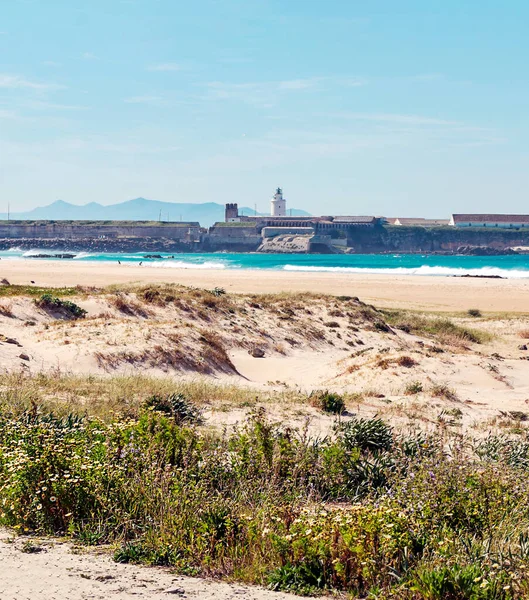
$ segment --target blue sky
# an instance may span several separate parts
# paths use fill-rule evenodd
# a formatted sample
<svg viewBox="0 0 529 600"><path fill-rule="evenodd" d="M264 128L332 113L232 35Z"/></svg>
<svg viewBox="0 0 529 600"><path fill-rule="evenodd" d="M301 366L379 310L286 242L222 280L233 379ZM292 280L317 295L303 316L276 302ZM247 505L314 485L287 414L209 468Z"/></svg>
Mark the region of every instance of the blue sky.
<svg viewBox="0 0 529 600"><path fill-rule="evenodd" d="M527 75L529 4L521 1L389 0L0 0L0 213L10 201L12 211L25 210L60 199L79 204L94 201L109 204L139 196L166 201L236 201L265 211L275 186L282 185L289 203L317 214L373 214L391 216L447 216L451 212L529 212L529 80Z"/></svg>

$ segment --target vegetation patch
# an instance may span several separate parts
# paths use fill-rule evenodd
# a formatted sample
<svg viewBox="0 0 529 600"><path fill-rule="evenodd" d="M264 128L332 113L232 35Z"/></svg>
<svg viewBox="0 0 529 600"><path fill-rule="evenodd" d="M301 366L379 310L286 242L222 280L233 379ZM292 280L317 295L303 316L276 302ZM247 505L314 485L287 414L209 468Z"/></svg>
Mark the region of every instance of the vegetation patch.
<svg viewBox="0 0 529 600"><path fill-rule="evenodd" d="M261 410L237 428L218 434L201 430L175 418L175 408L189 400L162 395L149 399L135 418L114 413L108 420L40 411L35 403L29 410L3 409L0 413L0 525L20 531L48 534L67 534L85 543L118 543L115 561L171 566L179 573L229 578L302 593L339 592L355 597L394 598L400 600L441 599L515 600L529 594L528 493L529 443L491 436L481 441L451 439L448 455L446 435L398 434L382 419L353 419L337 426L335 435L316 440L281 423L272 423Z"/></svg>
<svg viewBox="0 0 529 600"><path fill-rule="evenodd" d="M322 392L313 392L310 397L311 404L315 407L325 412L339 415L345 412L346 408L345 401L341 395L327 391Z"/></svg>
<svg viewBox="0 0 529 600"><path fill-rule="evenodd" d="M68 318L76 319L83 318L87 313L87 311L71 301L61 299L50 294L46 293L41 296L38 300L35 300L35 304L40 308L53 313L59 314Z"/></svg>
<svg viewBox="0 0 529 600"><path fill-rule="evenodd" d="M420 393L424 390L423 385L420 381L415 381L407 383L405 387L403 392L407 395L415 395Z"/></svg>
<svg viewBox="0 0 529 600"><path fill-rule="evenodd" d="M441 398L445 398L445 399L454 401L458 400L457 394L448 384L444 383L433 383L430 389L430 394L434 397Z"/></svg>
<svg viewBox="0 0 529 600"><path fill-rule="evenodd" d="M193 404L181 393L174 393L169 395L163 396L153 395L146 401L145 406L150 409L172 417L177 424L203 424L202 410Z"/></svg>
<svg viewBox="0 0 529 600"><path fill-rule="evenodd" d="M95 294L99 292L94 288L75 287L53 288L43 287L30 285L30 286L5 284L0 286L0 297L22 296L39 297L45 294L52 295L56 297L73 296L78 296L86 293Z"/></svg>
<svg viewBox="0 0 529 600"><path fill-rule="evenodd" d="M431 317L407 311L393 310L384 310L383 312L388 322L394 327L411 334L428 336L441 343L447 344L458 345L469 343L474 343L479 344L488 341L492 337L488 333L465 327L457 324L449 319L442 317Z"/></svg>

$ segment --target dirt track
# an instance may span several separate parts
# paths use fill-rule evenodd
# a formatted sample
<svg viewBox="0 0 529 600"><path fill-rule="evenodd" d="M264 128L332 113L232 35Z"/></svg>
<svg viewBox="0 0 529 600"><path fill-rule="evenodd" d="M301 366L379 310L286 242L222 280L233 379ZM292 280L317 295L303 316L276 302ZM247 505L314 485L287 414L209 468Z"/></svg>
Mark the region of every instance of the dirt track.
<svg viewBox="0 0 529 600"><path fill-rule="evenodd" d="M178 576L166 569L135 566L114 563L108 555L77 550L69 544L51 540L39 541L11 537L7 532L0 532L0 600L155 600L175 598L184 598L196 600L291 600L300 597L270 591L264 589ZM38 551L28 552L29 546L33 546Z"/></svg>

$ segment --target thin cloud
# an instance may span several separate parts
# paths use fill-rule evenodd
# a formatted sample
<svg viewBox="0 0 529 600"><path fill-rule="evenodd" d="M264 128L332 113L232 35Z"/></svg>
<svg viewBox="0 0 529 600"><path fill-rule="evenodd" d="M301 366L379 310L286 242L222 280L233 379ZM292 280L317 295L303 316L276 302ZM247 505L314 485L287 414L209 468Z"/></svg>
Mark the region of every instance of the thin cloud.
<svg viewBox="0 0 529 600"><path fill-rule="evenodd" d="M278 82L277 89L282 90L300 90L313 89L319 83L320 79L316 78L311 79L301 79L282 81Z"/></svg>
<svg viewBox="0 0 529 600"><path fill-rule="evenodd" d="M24 106L30 109L37 110L59 110L70 111L87 110L90 108L86 106L70 105L53 103L41 101L29 101L24 104Z"/></svg>
<svg viewBox="0 0 529 600"><path fill-rule="evenodd" d="M16 114L14 111L8 110L0 109L0 119L15 119L17 115Z"/></svg>
<svg viewBox="0 0 529 600"><path fill-rule="evenodd" d="M152 65L147 68L148 71L155 72L172 72L181 71L182 67L176 63L162 63L160 64Z"/></svg>
<svg viewBox="0 0 529 600"><path fill-rule="evenodd" d="M161 96L147 95L141 96L136 96L123 99L125 103L132 104L141 104L148 105L159 106L165 103L165 99Z"/></svg>
<svg viewBox="0 0 529 600"><path fill-rule="evenodd" d="M31 81L19 75L0 74L0 88L9 89L24 89L41 90L60 89L64 89L65 86L54 84Z"/></svg>
<svg viewBox="0 0 529 600"><path fill-rule="evenodd" d="M339 77L311 77L297 79L262 82L233 83L219 82L211 82L206 85L210 97L221 100L237 100L263 107L269 107L275 104L278 94L309 92L320 90L325 87L336 86L359 86L368 84L365 80Z"/></svg>
<svg viewBox="0 0 529 600"><path fill-rule="evenodd" d="M347 113L339 115L340 116L354 120L384 123L390 123L402 125L423 126L455 126L460 125L460 122L448 120L417 115L398 114L386 113Z"/></svg>
<svg viewBox="0 0 529 600"><path fill-rule="evenodd" d="M91 52L86 52L82 54L82 58L86 60L99 60L99 57L93 53Z"/></svg>

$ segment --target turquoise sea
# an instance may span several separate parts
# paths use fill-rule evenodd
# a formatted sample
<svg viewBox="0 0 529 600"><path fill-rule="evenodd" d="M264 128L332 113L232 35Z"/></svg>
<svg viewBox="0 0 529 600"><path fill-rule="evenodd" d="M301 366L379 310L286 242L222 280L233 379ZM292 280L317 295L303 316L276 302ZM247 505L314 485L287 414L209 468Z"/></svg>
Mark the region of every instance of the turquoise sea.
<svg viewBox="0 0 529 600"><path fill-rule="evenodd" d="M71 253L75 255L74 261L87 262L121 262L123 266L142 263L142 267L164 269L177 268L200 269L244 269L319 272L366 273L449 276L460 275L497 275L508 278L529 278L529 255L475 257L471 256L413 255L402 254L372 255L312 255L221 253L185 254L161 254L162 259L152 259L144 258L145 253ZM17 260L30 257L40 253L53 254L60 251L52 250L37 250L23 251L15 248L0 252L0 259L5 260ZM33 258L36 261L50 259ZM66 248L60 252L69 252Z"/></svg>

